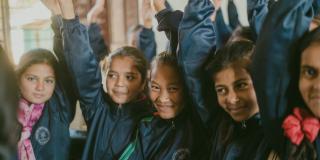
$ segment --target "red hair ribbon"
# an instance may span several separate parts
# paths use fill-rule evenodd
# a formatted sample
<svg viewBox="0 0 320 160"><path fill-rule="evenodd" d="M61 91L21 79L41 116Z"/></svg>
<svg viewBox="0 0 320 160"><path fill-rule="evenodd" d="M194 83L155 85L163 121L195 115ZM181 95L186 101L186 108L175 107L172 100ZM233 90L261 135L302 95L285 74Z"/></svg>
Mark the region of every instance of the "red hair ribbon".
<svg viewBox="0 0 320 160"><path fill-rule="evenodd" d="M285 130L284 131L285 136L289 138L292 143L296 145L300 145L304 137L305 137L312 143L313 143L317 136L320 128L320 124L319 119L313 116L309 113L302 109L296 106L293 110L293 114L289 115L284 121L281 127Z"/></svg>

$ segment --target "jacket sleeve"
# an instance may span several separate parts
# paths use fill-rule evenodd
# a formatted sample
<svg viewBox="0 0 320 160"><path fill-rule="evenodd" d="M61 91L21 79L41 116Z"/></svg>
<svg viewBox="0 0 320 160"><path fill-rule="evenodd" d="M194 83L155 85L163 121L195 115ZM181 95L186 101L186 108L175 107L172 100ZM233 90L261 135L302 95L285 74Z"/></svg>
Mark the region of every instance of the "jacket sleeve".
<svg viewBox="0 0 320 160"><path fill-rule="evenodd" d="M166 36L169 40L169 47L170 45L169 51L173 52L171 53L176 53L177 48L178 44L178 31L179 25L181 21L183 16L183 12L179 11L180 10L174 11L170 11L172 10L168 8L166 9L165 9L156 14L155 16L158 22L158 26L157 28L159 32L164 31L166 35Z"/></svg>
<svg viewBox="0 0 320 160"><path fill-rule="evenodd" d="M107 54L108 54L109 50L107 45L106 44L102 35L100 26L97 24L91 24L88 28L88 32L90 45L96 57L98 62L103 59L104 59Z"/></svg>
<svg viewBox="0 0 320 160"><path fill-rule="evenodd" d="M89 43L88 32L85 26L80 23L78 18L70 20L63 20L63 26L62 33L64 49L64 55L68 66L71 72L79 97L80 104L84 117L87 121L92 118L98 106L102 106L103 94L104 94L101 83L101 73L99 65L94 54L93 53Z"/></svg>
<svg viewBox="0 0 320 160"><path fill-rule="evenodd" d="M67 102L61 104L61 105L58 106L64 106L60 108L62 112L62 117L66 118L66 122L70 122L69 123L73 120L75 112L77 97L77 96L71 75L67 66L65 59L63 55L63 50L62 39L60 29L62 26L62 17L57 15L51 18L52 23L51 27L54 33L54 39L53 48L54 52L58 59L59 64L58 69L58 85L61 86L61 92L65 94L60 98Z"/></svg>
<svg viewBox="0 0 320 160"><path fill-rule="evenodd" d="M145 56L149 63L152 59L156 54L156 47L157 47L155 39L155 35L151 27L151 29L150 29L143 27L141 31L138 36L138 48L143 52Z"/></svg>
<svg viewBox="0 0 320 160"><path fill-rule="evenodd" d="M249 8L248 14L250 26L255 32L258 36L261 30L262 26L262 25L269 10L268 5L269 0L248 0L248 10Z"/></svg>
<svg viewBox="0 0 320 160"><path fill-rule="evenodd" d="M282 122L287 113L290 109L288 103L288 99L291 93L288 92L291 79L289 63L293 57L294 50L293 47L299 38L308 30L312 16L312 1L308 0L279 0L270 11L266 18L257 43L256 49L256 53L253 58L252 73L261 115L262 121L266 136L271 143L274 149L279 153L283 153L284 145L285 144L284 140L283 131L281 127Z"/></svg>
<svg viewBox="0 0 320 160"><path fill-rule="evenodd" d="M189 94L192 98L193 106L196 106L196 109L201 118L204 123L208 123L211 113L208 107L213 108L213 106L210 106L207 100L213 97L206 97L204 93L206 86L204 82L206 78L203 66L205 62L210 55L211 51L215 46L215 33L213 24L211 21L210 17L212 14L214 9L212 3L208 0L189 0L187 5L185 9L184 15L180 24L179 31L179 50L177 56L179 63L183 70L184 76L188 89Z"/></svg>
<svg viewBox="0 0 320 160"><path fill-rule="evenodd" d="M266 16L269 10L268 8L268 4L269 0L247 0L248 14L249 22L250 26L257 35L259 34L263 23ZM222 9L219 9L216 14L216 19L214 24L216 29L217 37L217 48L220 48L225 45L225 44L228 40L232 34L232 33L235 28L235 27L228 26L228 25L224 23L223 16L221 10ZM235 8L230 11L234 14L231 14L228 16L237 16ZM230 17L231 20L235 20L238 21L236 17ZM238 23L234 22L237 27Z"/></svg>

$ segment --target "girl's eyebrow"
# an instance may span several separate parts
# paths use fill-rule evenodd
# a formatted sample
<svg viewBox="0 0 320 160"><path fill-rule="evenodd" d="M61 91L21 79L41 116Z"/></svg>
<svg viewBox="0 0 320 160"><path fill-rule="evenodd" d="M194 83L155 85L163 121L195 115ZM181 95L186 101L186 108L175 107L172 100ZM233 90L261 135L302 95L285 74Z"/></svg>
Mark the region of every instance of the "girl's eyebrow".
<svg viewBox="0 0 320 160"><path fill-rule="evenodd" d="M307 65L305 64L300 67L304 69L307 68L315 68L309 65Z"/></svg>
<svg viewBox="0 0 320 160"><path fill-rule="evenodd" d="M235 84L243 81L247 81L249 79L247 78L242 78L237 80L233 83Z"/></svg>
<svg viewBox="0 0 320 160"><path fill-rule="evenodd" d="M150 82L158 85L158 83L156 81L152 80Z"/></svg>

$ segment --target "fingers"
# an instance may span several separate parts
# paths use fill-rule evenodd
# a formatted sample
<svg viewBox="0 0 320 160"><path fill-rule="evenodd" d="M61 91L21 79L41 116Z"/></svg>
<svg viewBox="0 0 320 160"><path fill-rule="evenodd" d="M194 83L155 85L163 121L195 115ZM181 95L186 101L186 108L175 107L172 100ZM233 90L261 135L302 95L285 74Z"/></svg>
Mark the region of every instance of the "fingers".
<svg viewBox="0 0 320 160"><path fill-rule="evenodd" d="M153 9L157 12L159 12L167 7L165 5L165 0L151 0L151 2Z"/></svg>

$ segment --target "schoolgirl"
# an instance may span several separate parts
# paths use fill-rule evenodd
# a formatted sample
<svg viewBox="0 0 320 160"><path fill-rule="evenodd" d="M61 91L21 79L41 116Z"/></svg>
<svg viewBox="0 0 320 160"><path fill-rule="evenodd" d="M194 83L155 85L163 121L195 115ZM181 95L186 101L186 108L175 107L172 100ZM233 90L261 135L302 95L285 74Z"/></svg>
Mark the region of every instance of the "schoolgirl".
<svg viewBox="0 0 320 160"><path fill-rule="evenodd" d="M73 118L73 110L75 107L76 97L73 91L71 80L67 78L67 72L66 68L63 68L63 63L58 62L55 56L50 51L43 49L35 49L24 54L21 58L16 71L21 96L19 104L18 116L18 120L22 127L20 139L18 143L18 159L68 159L68 154L70 142L69 135L69 125Z"/></svg>
<svg viewBox="0 0 320 160"><path fill-rule="evenodd" d="M309 33L310 23L319 9L313 4L318 1L310 1L306 0L300 1L292 1L282 0L277 2L273 9L268 15L257 44L257 53L253 61L253 76L258 98L265 133L273 148L281 159L320 159L320 150L318 133L320 110L317 101L319 92L318 88L319 84L319 37L319 28Z"/></svg>
<svg viewBox="0 0 320 160"><path fill-rule="evenodd" d="M207 125L211 132L212 138L211 144L212 146L210 159L265 159L270 151L268 144L264 139L264 134L262 128L258 105L249 70L250 61L255 49L254 41L247 37L255 37L252 29L238 30L225 46L215 52L214 48L216 43L215 30L210 18L213 8L209 1L202 1L190 0L185 10L185 14L180 25L179 31L180 35L179 39L180 41L179 62L184 71L184 75L187 81L189 91L193 98L193 102L197 107L202 119ZM212 90L205 91L208 88L214 88L218 104L209 101L206 99L213 99ZM206 78L204 67L207 62L207 72L210 76Z"/></svg>
<svg viewBox="0 0 320 160"><path fill-rule="evenodd" d="M208 137L205 128L195 110L191 105L187 96L182 75L176 59L175 55L166 52L162 52L156 56L151 65L151 69L149 85L149 95L157 111L153 116L144 118L141 122L136 132L133 137L133 139L120 158L121 160L134 159L140 160L159 159L171 159L175 160L180 159L206 159L208 155Z"/></svg>
<svg viewBox="0 0 320 160"><path fill-rule="evenodd" d="M80 102L82 107L82 111L88 126L88 132L87 139L83 154L82 159L117 159L129 143L131 136L142 117L150 115L151 111L149 101L143 93L147 75L147 62L141 52L137 49L130 47L122 47L109 54L107 58L107 71L106 75L107 95L103 90L101 83L101 74L99 66L91 50L86 29L74 15L72 0L64 1L60 0L59 3L62 9L63 21L63 29L62 29L65 53L66 60L75 80Z"/></svg>

